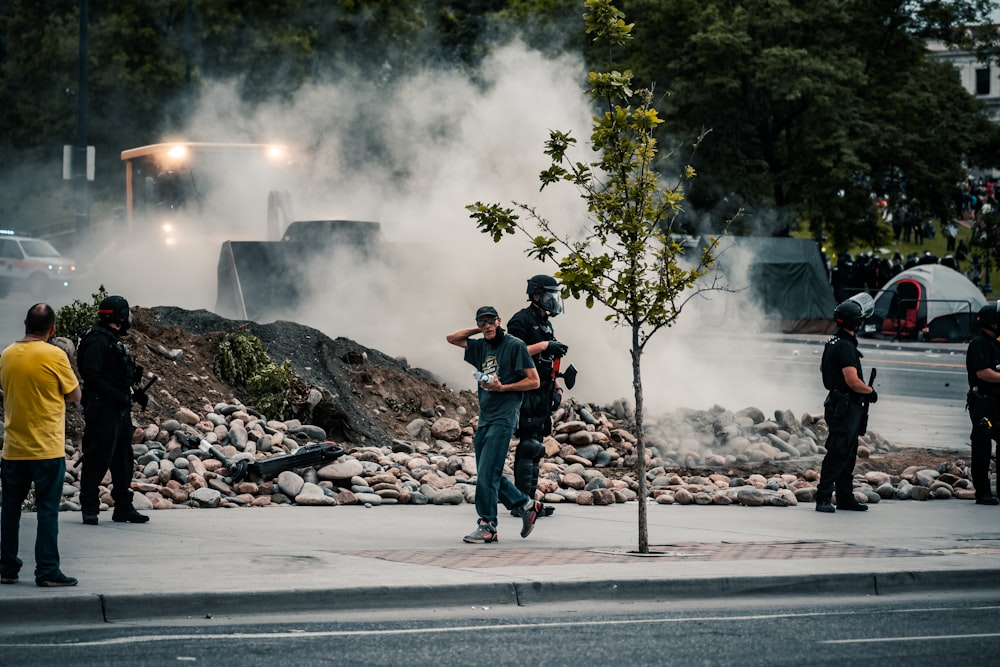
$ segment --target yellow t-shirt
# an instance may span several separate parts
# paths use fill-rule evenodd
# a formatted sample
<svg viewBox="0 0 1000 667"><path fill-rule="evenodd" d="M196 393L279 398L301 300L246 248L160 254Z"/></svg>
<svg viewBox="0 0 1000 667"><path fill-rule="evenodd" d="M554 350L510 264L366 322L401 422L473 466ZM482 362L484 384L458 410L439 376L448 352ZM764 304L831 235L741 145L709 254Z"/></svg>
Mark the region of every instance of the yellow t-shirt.
<svg viewBox="0 0 1000 667"><path fill-rule="evenodd" d="M0 381L4 394L4 438L2 458L12 460L41 460L59 458L65 456L65 395L74 391L78 382L65 351L57 346L41 341L11 343L0 355Z"/></svg>

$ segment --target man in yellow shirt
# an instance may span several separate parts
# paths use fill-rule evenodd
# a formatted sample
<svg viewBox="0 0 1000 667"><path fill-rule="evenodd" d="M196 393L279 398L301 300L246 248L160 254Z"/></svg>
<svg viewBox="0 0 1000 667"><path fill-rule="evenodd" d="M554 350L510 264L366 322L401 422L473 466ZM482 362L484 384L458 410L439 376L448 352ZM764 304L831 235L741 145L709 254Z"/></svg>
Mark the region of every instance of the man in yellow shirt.
<svg viewBox="0 0 1000 667"><path fill-rule="evenodd" d="M61 573L58 546L58 518L65 474L65 425L66 403L80 401L81 388L65 351L48 342L55 332L56 314L49 304L39 303L30 307L25 320L25 337L4 349L0 357L0 386L3 390L4 432L0 478L2 489L0 512L0 584L16 584L22 563L18 555L21 508L33 481L37 514L37 528L35 546L35 583L41 587L74 586L78 580Z"/></svg>

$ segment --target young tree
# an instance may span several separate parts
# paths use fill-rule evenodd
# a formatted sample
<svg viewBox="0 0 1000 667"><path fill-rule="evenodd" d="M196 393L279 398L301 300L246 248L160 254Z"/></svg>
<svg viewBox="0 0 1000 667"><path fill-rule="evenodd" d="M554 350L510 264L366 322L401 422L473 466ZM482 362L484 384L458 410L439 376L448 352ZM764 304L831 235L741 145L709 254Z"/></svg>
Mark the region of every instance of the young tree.
<svg viewBox="0 0 1000 667"><path fill-rule="evenodd" d="M643 418L642 354L652 335L675 322L685 304L695 295L716 286L699 283L714 260L715 239L689 264L683 264L682 247L670 236L683 200L682 184L696 175L690 165L684 168L672 186L661 188L652 165L657 154L656 128L663 122L653 105L651 89L632 90L631 71L607 71L589 73L589 95L604 112L594 118L591 144L599 159L590 163L570 161L568 153L577 141L567 133L551 131L544 149L552 164L540 174L542 189L560 181L574 184L587 204L589 228L580 239L573 239L559 232L530 205L514 202L514 208L478 202L467 207L482 232L491 235L495 242L520 230L532 240L526 254L541 261L554 261L559 267L555 274L571 297L584 298L588 309L600 302L611 311L606 320L631 329L631 355L637 441L635 470L639 499L639 553L649 552L646 513L646 458ZM606 47L608 54L631 38L632 24L625 23L625 15L607 0L586 0L585 28L596 44ZM527 224L516 211L526 216Z"/></svg>

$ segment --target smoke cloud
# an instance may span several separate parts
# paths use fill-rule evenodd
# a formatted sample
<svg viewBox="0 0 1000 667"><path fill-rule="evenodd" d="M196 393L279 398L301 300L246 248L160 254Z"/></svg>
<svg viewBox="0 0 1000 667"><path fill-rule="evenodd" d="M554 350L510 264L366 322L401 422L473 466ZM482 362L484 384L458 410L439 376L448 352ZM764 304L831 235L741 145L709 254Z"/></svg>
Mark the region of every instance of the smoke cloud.
<svg viewBox="0 0 1000 667"><path fill-rule="evenodd" d="M233 82L208 85L183 139L215 142L281 142L291 147L295 158L279 188L244 164L229 164L210 189L194 232L168 252L151 240L135 247L114 239L105 241L107 260L98 262L92 278L140 306L168 305L215 310L216 267L223 240L266 240L266 193L277 188L291 192L295 218L378 220L390 251L378 270L345 249L330 253L303 272L314 296L305 307L275 315L313 326L332 337L344 336L429 370L457 390L475 386L461 350L444 341L448 332L473 325L477 306L493 304L505 321L526 303L526 278L555 268L526 257L527 238L515 237L497 244L477 229L464 206L476 201L531 204L559 229L579 230L586 221L586 210L579 193L567 184L539 191L538 173L548 165L542 146L552 128L570 132L579 142L574 160L590 161L591 107L581 87L587 71L577 57L548 58L517 43L496 50L473 79L459 71L428 71L391 85L362 80L310 87L289 100L252 108L241 105ZM693 299L672 329L658 333L643 358L646 411L651 414L676 408L744 407L816 409L813 399L800 397L804 405L789 404L788 391L771 395L762 381L763 365L742 353L734 338L705 338L728 323L749 331L760 314L739 310L731 294L717 292ZM567 396L602 404L633 397L629 331L605 323L606 310L570 300L554 324L558 338L571 347L566 360L580 370L578 384ZM729 276L730 283L739 288L741 276Z"/></svg>

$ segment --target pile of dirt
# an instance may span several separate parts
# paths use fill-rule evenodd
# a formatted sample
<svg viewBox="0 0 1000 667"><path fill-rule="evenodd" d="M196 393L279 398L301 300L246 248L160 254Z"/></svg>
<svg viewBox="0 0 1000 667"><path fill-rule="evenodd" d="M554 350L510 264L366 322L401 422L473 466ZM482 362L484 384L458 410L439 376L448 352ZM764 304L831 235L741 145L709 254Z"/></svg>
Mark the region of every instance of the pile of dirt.
<svg viewBox="0 0 1000 667"><path fill-rule="evenodd" d="M323 428L331 440L350 445L391 445L393 440L413 440L406 427L416 419L450 415L464 424L479 411L475 393L468 390L455 392L428 371L410 367L404 360L396 359L345 338L332 339L317 329L284 320L266 324L230 320L204 310L191 311L173 307L133 308L133 326L126 340L140 365L160 378L149 392L153 399L146 411L136 417L136 423L170 419L180 406L206 412L218 402L246 402L247 390L222 383L212 369L215 350L225 334L240 331L256 336L277 364L287 360L302 382L298 389L301 399L296 417ZM938 467L942 463L967 458L968 452L949 452L906 447L858 461L857 473L877 470L896 475L910 466ZM727 474L798 473L797 462L747 464L745 469L727 467ZM82 420L78 412L70 415L69 437L78 442L82 434ZM320 390L324 398L312 407L307 400L311 388Z"/></svg>
<svg viewBox="0 0 1000 667"><path fill-rule="evenodd" d="M394 439L411 439L406 426L416 418L443 415L458 417L460 411L472 416L478 412L476 396L470 391L455 392L428 372L345 338L332 339L317 329L284 320L266 324L229 320L204 310L191 311L173 307L158 307L150 309L134 308L132 333L128 336L131 350L145 370L160 376L159 389L166 390L183 406L199 409L203 405L236 399L246 402L246 389L224 385L211 369L216 347L226 333L241 332L257 336L275 363L288 362L301 381L299 410L295 417L324 428L331 440L361 445L388 445ZM313 407L307 401L310 387L322 391L323 399ZM181 349L184 358L175 362L163 353ZM176 407L168 400L159 408L171 413Z"/></svg>

